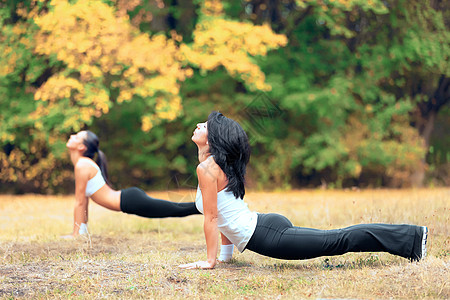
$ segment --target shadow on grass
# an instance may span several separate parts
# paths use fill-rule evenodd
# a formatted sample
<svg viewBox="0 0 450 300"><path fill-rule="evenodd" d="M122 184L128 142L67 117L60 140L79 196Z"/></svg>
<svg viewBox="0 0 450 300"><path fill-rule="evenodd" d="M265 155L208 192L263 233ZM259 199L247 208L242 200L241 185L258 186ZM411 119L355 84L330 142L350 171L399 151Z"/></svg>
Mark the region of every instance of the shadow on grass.
<svg viewBox="0 0 450 300"><path fill-rule="evenodd" d="M287 270L310 271L333 270L351 270L369 268L376 269L380 269L388 266L403 265L404 263L401 258L383 261L377 254L371 254L368 256L360 257L356 257L353 259L347 259L343 261L342 258L338 259L335 259L327 257L319 258L312 261L302 260L304 261L295 261L292 263L286 262L282 262L271 264L256 264L249 262L234 259L229 263L221 265L221 268L231 269L256 268L263 270L267 270L282 271Z"/></svg>

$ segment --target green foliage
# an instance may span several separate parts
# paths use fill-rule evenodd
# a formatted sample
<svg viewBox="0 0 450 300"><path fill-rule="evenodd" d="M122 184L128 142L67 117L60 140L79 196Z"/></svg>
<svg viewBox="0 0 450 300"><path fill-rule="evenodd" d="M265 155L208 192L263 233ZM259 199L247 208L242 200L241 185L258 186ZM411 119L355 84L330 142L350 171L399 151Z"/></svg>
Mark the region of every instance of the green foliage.
<svg viewBox="0 0 450 300"><path fill-rule="evenodd" d="M443 91L450 75L450 31L446 22L450 16L449 4L431 4L420 1L303 0L279 1L269 5L255 1L236 2L212 0L185 2L170 6L162 2L134 1L72 1L68 4L62 1L17 2L8 1L0 3L0 130L0 181L5 189L24 191L36 189L47 193L63 189L73 176L65 149L65 139L70 132L88 127L99 135L102 149L109 157L111 178L118 189L130 186L170 188L195 186L196 147L189 139L197 122L204 121L211 110L218 110L240 122L249 135L252 148L248 182L251 187L274 188L327 183L334 186L365 185L409 185L411 176L421 165L427 151L431 150L428 160L435 171L438 163L448 163L441 139L433 137L430 145L423 133L430 114L445 108L449 98ZM91 18L87 16L98 12L103 18ZM240 35L243 28L252 34ZM134 51L120 52L127 47Z"/></svg>
<svg viewBox="0 0 450 300"><path fill-rule="evenodd" d="M431 74L448 76L449 35L442 20L442 13L420 3L403 2L386 14L387 10L345 9L338 14L346 14L348 18L344 20L337 16L331 24L328 19L322 22L323 11L315 10L303 19L293 31L287 47L272 53L261 64L269 82L274 88L271 94L290 115L286 129L290 131L288 137L277 141L285 148L275 156L289 156L291 174L301 170L301 176L317 174L327 180L336 182L339 187L344 183L358 185L365 172L374 175L390 177L394 185L409 185L408 179L420 163L426 151L418 131L410 127L408 114L415 112L417 99L430 99L426 96L409 89L408 85L417 84L418 79L427 82L436 82L438 78ZM329 25L347 27L339 33L331 29ZM291 177L285 176L277 185L292 182ZM358 31L346 34L349 27L357 28L355 24L359 26ZM272 153L262 159L261 163L270 161Z"/></svg>

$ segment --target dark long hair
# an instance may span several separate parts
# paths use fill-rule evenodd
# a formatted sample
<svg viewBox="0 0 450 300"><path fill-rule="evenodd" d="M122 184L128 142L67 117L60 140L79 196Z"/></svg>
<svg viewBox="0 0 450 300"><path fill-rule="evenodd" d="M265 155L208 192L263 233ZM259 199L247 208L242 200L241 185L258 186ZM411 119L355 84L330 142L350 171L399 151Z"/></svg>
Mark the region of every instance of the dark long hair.
<svg viewBox="0 0 450 300"><path fill-rule="evenodd" d="M215 161L224 172L228 179L227 190L233 192L235 197L243 199L245 192L245 181L246 167L250 158L250 148L247 135L241 126L235 121L226 117L219 112L213 111L208 117L208 121L207 125L208 135L209 150Z"/></svg>
<svg viewBox="0 0 450 300"><path fill-rule="evenodd" d="M94 160L95 155L97 154L97 159L95 160L99 167L102 173L102 175L104 179L109 186L111 186L108 176L107 166L107 162L105 154L99 149L99 140L96 134L88 130L86 130L86 137L83 142L87 149L86 150L83 154L83 156L90 158Z"/></svg>

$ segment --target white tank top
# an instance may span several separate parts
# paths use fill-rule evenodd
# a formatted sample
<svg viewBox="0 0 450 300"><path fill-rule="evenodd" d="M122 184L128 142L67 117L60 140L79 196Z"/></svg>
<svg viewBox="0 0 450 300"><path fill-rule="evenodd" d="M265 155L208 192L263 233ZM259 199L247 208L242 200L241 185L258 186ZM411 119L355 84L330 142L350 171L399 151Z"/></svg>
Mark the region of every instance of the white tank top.
<svg viewBox="0 0 450 300"><path fill-rule="evenodd" d="M225 189L217 193L217 200L218 218L217 222L219 231L223 234L237 247L240 252L244 251L245 247L253 234L255 230L257 222L257 213L250 211L247 204L242 200L236 198L232 192L227 192L225 187ZM197 208L203 215L203 202L200 188L198 186L195 203Z"/></svg>
<svg viewBox="0 0 450 300"><path fill-rule="evenodd" d="M87 159L88 162L98 170L95 176L88 181L87 183L85 195L88 197L92 196L93 194L106 184L106 183L102 175L102 173L98 165L89 159Z"/></svg>

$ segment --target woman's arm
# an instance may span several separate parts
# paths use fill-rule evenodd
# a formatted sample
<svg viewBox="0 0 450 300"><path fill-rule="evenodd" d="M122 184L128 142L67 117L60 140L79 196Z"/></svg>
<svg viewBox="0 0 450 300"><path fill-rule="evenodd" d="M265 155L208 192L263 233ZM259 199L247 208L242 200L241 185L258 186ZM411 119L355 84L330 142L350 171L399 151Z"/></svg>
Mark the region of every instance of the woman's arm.
<svg viewBox="0 0 450 300"><path fill-rule="evenodd" d="M79 160L75 167L75 196L74 219L74 224L72 236L78 235L80 226L83 223L87 224L88 218L88 199L85 195L87 183L89 179L89 167L91 166L86 164Z"/></svg>
<svg viewBox="0 0 450 300"><path fill-rule="evenodd" d="M199 180L200 188L202 192L204 215L204 231L207 249L207 261L213 268L216 262L218 248L218 239L219 233L217 223L217 218L218 214L217 209L217 178L209 169L205 168L200 165L197 169L197 172Z"/></svg>
<svg viewBox="0 0 450 300"><path fill-rule="evenodd" d="M201 268L203 269L214 268L216 261L218 249L218 239L219 233L217 223L217 218L218 214L217 209L217 178L218 168L210 167L211 165L204 162L197 167L197 173L203 200L204 226L204 231L207 249L207 261L201 261L189 264L182 265L179 267L188 269L195 268Z"/></svg>

